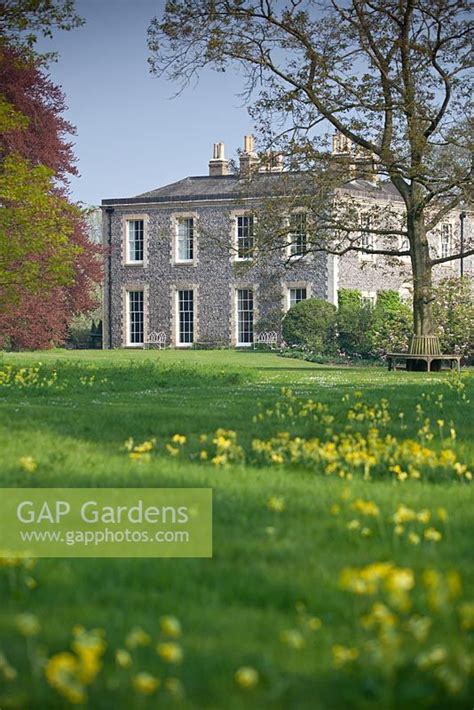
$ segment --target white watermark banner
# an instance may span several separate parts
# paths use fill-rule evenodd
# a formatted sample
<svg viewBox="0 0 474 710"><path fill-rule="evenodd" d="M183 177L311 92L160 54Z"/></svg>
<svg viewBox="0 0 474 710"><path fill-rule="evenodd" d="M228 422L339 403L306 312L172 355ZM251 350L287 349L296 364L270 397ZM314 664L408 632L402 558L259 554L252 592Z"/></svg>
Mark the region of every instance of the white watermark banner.
<svg viewBox="0 0 474 710"><path fill-rule="evenodd" d="M0 556L51 557L212 557L212 489L202 488L112 488L2 488L0 492Z"/></svg>

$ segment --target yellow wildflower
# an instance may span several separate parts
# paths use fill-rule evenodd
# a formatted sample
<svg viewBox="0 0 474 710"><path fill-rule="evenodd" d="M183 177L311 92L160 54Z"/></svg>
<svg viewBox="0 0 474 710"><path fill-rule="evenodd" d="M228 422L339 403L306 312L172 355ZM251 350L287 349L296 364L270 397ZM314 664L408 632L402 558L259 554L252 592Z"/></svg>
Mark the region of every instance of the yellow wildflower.
<svg viewBox="0 0 474 710"><path fill-rule="evenodd" d="M430 527L424 530L424 538L429 541L438 542L442 539L442 535L439 531L432 527Z"/></svg>
<svg viewBox="0 0 474 710"><path fill-rule="evenodd" d="M340 645L333 645L332 648L333 661L336 668L339 668L346 664L346 663L356 661L359 655L359 651L355 648L351 648Z"/></svg>
<svg viewBox="0 0 474 710"><path fill-rule="evenodd" d="M286 644L290 647L296 650L301 650L305 645L305 640L303 636L299 630L295 629L289 629L281 632L280 637L281 642Z"/></svg>
<svg viewBox="0 0 474 710"><path fill-rule="evenodd" d="M29 473L33 473L38 469L38 464L34 458L30 456L23 456L19 460L20 467L24 470Z"/></svg>
<svg viewBox="0 0 474 710"><path fill-rule="evenodd" d="M183 659L183 652L181 647L179 644L171 642L165 642L158 644L156 650L159 656L166 662L174 664L180 664Z"/></svg>
<svg viewBox="0 0 474 710"><path fill-rule="evenodd" d="M322 626L322 620L317 617L312 617L307 620L307 625L310 630L314 631L319 630Z"/></svg>
<svg viewBox="0 0 474 710"><path fill-rule="evenodd" d="M44 672L49 685L52 687L72 704L80 704L85 702L86 696L85 689L79 678L80 666L79 661L71 652L61 652L53 656L47 661Z"/></svg>
<svg viewBox="0 0 474 710"><path fill-rule="evenodd" d="M132 649L136 648L136 647L149 645L151 642L151 638L149 634L140 627L134 627L127 635L125 642L127 648Z"/></svg>
<svg viewBox="0 0 474 710"><path fill-rule="evenodd" d="M115 653L115 657L116 663L119 667L124 668L129 668L132 664L132 656L127 650L123 649L117 649Z"/></svg>
<svg viewBox="0 0 474 710"><path fill-rule="evenodd" d="M184 686L180 679L173 677L169 677L164 682L164 689L172 695L178 697L184 697Z"/></svg>
<svg viewBox="0 0 474 710"><path fill-rule="evenodd" d="M156 691L160 684L159 679L150 674L145 672L141 672L134 676L132 680L132 683L135 690L137 692L144 695L151 695Z"/></svg>
<svg viewBox="0 0 474 710"><path fill-rule="evenodd" d="M173 638L177 638L181 636L182 632L181 623L175 616L168 615L161 617L160 622L160 628L163 633L168 636Z"/></svg>
<svg viewBox="0 0 474 710"><path fill-rule="evenodd" d="M259 681L259 674L257 670L249 666L242 666L235 672L234 677L236 684L240 687L244 689L251 689L255 687Z"/></svg>
<svg viewBox="0 0 474 710"><path fill-rule="evenodd" d="M272 511L280 513L285 509L284 497L272 496L267 500L267 507Z"/></svg>
<svg viewBox="0 0 474 710"><path fill-rule="evenodd" d="M420 537L417 533L413 532L410 532L408 536L409 541L414 545L418 545L420 542Z"/></svg>
<svg viewBox="0 0 474 710"><path fill-rule="evenodd" d="M186 436L178 434L176 434L172 436L171 441L179 445L183 445L187 442Z"/></svg>
<svg viewBox="0 0 474 710"><path fill-rule="evenodd" d="M423 509L417 513L417 520L422 523L425 524L429 522L431 517L431 513L428 509Z"/></svg>
<svg viewBox="0 0 474 710"><path fill-rule="evenodd" d="M18 614L15 618L16 625L20 633L25 637L37 635L40 632L41 628L40 624L36 616L30 613L21 613L23 614Z"/></svg>

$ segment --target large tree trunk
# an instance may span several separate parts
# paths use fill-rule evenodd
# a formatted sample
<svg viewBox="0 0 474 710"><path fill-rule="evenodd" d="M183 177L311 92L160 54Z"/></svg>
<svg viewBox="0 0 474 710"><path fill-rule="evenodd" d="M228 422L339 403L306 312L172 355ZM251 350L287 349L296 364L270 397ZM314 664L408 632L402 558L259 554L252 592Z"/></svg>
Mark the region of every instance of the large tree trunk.
<svg viewBox="0 0 474 710"><path fill-rule="evenodd" d="M407 226L409 239L411 247L411 258L413 274L413 302L414 332L415 336L431 335L435 334L435 325L433 319L432 307L434 299L432 280L432 268L428 241L423 216L408 214Z"/></svg>

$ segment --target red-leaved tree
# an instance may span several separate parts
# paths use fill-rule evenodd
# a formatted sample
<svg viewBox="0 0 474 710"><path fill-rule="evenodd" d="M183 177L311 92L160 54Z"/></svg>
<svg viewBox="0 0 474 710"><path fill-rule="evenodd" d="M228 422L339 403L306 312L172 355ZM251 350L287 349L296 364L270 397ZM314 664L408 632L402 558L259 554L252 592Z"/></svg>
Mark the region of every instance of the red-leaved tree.
<svg viewBox="0 0 474 710"><path fill-rule="evenodd" d="M28 121L0 133L0 161L11 155L20 156L34 166L43 164L53 171L57 196L68 202L68 176L77 174L71 137L76 129L62 116L66 108L63 91L48 78L43 60L22 49L10 46L0 38L0 95ZM8 305L0 311L0 347L9 344L15 348L44 348L63 343L67 335L68 324L75 315L89 311L96 306L97 285L102 279L101 250L88 239L85 216L71 212L70 243L76 248L72 279L65 285L33 289L18 284ZM29 254L29 259L41 261L44 253Z"/></svg>

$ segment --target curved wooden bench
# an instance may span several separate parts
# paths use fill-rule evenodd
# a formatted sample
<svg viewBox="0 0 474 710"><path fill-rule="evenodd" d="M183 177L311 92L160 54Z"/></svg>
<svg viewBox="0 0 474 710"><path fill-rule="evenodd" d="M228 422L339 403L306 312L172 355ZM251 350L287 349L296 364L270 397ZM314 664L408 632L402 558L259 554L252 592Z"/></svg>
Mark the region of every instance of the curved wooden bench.
<svg viewBox="0 0 474 710"><path fill-rule="evenodd" d="M404 361L406 364L406 369L408 369L408 362L411 361L421 360L427 362L427 371L431 372L431 365L433 361L449 362L452 370L454 363L456 363L458 373L460 370L460 365L462 357L461 355L451 354L437 354L391 353L387 353L388 369L391 370L395 370L396 368L397 361Z"/></svg>

